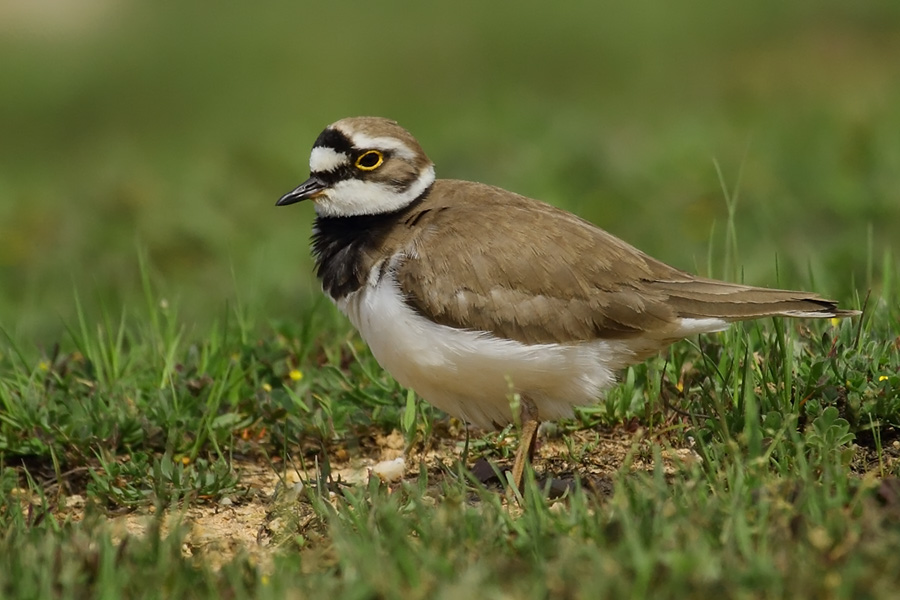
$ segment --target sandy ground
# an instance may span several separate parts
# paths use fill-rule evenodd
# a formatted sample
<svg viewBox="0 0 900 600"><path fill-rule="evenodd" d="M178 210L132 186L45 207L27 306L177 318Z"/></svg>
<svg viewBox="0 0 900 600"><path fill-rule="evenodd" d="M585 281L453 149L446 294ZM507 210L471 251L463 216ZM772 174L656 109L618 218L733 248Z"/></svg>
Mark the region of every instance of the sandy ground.
<svg viewBox="0 0 900 600"><path fill-rule="evenodd" d="M243 552L265 569L274 550L300 534L312 543L303 551L327 552L327 530L302 492L320 478L324 467L314 459L294 457L287 465L280 461L270 465L249 459L235 460L233 466L239 478L239 492L214 501L196 502L185 510L169 509L160 522L151 507L109 518L114 537L141 536L152 527L160 526L165 533L180 524L188 530L183 543L183 554L200 558L217 568ZM649 436L644 429L622 426L612 430L582 430L558 436L552 425L541 432L535 463L536 479L553 494L563 495L576 479L601 502L612 494L615 478L622 468L637 471L654 469L652 442L660 443L664 471L670 474L702 458L689 447L672 447L667 440ZM429 495L439 496L441 481L454 475L464 438L461 428L442 424L442 431L434 432L427 445L420 442L405 454L406 442L398 430L386 435L377 431L361 432L350 444L338 443L327 450L333 488L363 484L378 476L393 488L405 481L417 481L423 468L427 470ZM859 475L891 472L900 461L900 441L894 440L885 449L881 463L873 452L857 447L851 469ZM515 435L498 436L491 437L492 456L504 455L493 463L497 469L510 469L517 442ZM487 461L470 457L467 465L486 486L510 502L496 473ZM85 498L75 494L68 496L59 516L77 520L84 518ZM889 477L882 482L884 500L900 505L900 479ZM329 559L325 556L303 563L309 565ZM485 442L484 438L472 437L472 446ZM511 502L511 511L521 510Z"/></svg>
<svg viewBox="0 0 900 600"><path fill-rule="evenodd" d="M290 466L278 462L274 466L247 459L235 461L233 466L239 477L241 492L208 503L195 503L185 510L169 510L160 523L164 533L179 524L188 528L182 551L188 556L202 556L210 565L221 566L242 551L263 565L284 539L283 531L289 530L291 535L313 529L320 525L309 504L296 501L304 487L317 480L317 465L307 457L303 470L297 457ZM551 427L541 433L535 464L538 482L550 483L551 494L562 494L578 478L586 488L601 498L612 494L614 475L627 463L632 470L653 469L651 446L642 429L586 430L558 436ZM445 431L433 435L426 448L421 444L405 455L405 440L397 430L387 435L374 431L360 437L351 449L339 444L327 451L332 480L349 485L361 484L378 476L394 487L402 480L416 481L423 466L428 471L429 487L437 487L459 458L464 438L460 428L445 427ZM149 528L160 525L151 507L109 518L115 536L143 535ZM503 494L503 487L487 460L469 458L469 466L489 488ZM670 473L687 462L701 459L690 448L673 448L663 452L664 468ZM509 454L493 463L501 469L510 469L517 442L514 435L493 439L494 454ZM85 500L80 494L68 496L61 515L76 520L84 516ZM481 438L473 437L471 443L475 444Z"/></svg>

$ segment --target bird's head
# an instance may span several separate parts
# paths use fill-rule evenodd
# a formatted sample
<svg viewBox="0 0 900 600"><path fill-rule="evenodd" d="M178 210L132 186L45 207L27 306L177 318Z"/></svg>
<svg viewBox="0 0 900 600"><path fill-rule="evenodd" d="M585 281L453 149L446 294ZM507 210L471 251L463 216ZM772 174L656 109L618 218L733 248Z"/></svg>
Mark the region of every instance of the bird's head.
<svg viewBox="0 0 900 600"><path fill-rule="evenodd" d="M308 199L314 200L317 214L322 217L342 217L390 213L402 209L421 196L434 182L435 177L433 164L412 135L392 120L376 117L357 117L343 119L327 127L314 142L310 157L310 178L277 201L277 205L282 206Z"/></svg>

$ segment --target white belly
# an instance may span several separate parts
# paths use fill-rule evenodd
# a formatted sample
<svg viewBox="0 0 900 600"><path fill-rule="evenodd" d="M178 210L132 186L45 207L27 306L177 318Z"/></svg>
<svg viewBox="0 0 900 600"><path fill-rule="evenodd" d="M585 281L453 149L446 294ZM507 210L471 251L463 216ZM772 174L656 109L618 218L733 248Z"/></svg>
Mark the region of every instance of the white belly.
<svg viewBox="0 0 900 600"><path fill-rule="evenodd" d="M512 421L510 395L515 391L529 398L536 405L541 421L572 416L572 406L594 404L602 391L614 384L616 371L636 361L637 352L628 346L634 342L598 340L574 344L544 344L528 345L515 341L498 338L489 333L457 329L435 323L418 314L404 302L394 276L388 272L380 281L374 282L338 302L338 307L354 324L382 367L403 385L412 388L428 402L450 414L478 426L504 425Z"/></svg>

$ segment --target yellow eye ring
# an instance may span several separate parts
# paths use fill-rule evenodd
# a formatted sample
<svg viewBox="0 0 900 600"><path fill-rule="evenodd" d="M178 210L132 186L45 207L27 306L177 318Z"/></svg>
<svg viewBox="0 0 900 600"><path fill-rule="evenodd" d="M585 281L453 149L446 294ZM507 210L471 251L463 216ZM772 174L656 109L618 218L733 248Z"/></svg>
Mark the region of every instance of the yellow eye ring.
<svg viewBox="0 0 900 600"><path fill-rule="evenodd" d="M383 154L377 150L368 150L362 154L356 159L355 164L356 168L365 171L371 171L379 167L383 163L384 159Z"/></svg>

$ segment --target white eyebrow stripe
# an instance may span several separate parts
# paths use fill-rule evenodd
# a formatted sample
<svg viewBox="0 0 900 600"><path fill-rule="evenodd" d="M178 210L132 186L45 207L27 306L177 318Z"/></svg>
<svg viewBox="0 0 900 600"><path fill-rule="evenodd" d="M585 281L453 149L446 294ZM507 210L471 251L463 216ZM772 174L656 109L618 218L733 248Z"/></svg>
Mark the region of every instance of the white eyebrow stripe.
<svg viewBox="0 0 900 600"><path fill-rule="evenodd" d="M390 151L407 160L414 160L416 157L416 153L401 141L395 138L387 137L371 137L365 134L358 132L340 131L349 137L354 147L362 150L369 149L376 149Z"/></svg>
<svg viewBox="0 0 900 600"><path fill-rule="evenodd" d="M321 146L312 148L309 164L311 172L329 172L349 163L349 158L346 154L338 152L329 147Z"/></svg>

